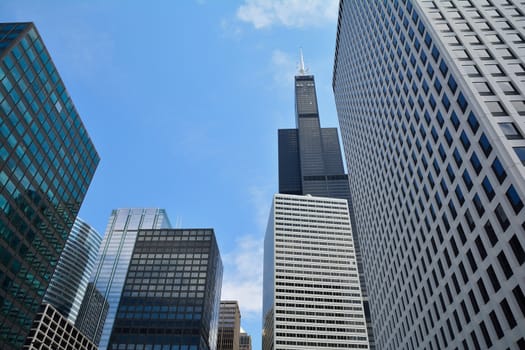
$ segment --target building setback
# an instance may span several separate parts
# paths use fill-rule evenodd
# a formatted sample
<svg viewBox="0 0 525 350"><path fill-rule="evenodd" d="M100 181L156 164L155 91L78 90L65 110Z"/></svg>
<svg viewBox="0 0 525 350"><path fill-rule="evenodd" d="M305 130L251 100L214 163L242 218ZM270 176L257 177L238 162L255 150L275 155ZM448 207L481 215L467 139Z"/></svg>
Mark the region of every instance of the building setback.
<svg viewBox="0 0 525 350"><path fill-rule="evenodd" d="M50 304L66 318L73 323L75 322L93 269L102 238L97 231L88 224L79 218L77 218L74 223L73 227L61 255L48 288L44 296L43 303Z"/></svg>
<svg viewBox="0 0 525 350"><path fill-rule="evenodd" d="M364 311L347 201L342 199L282 194L275 194L264 243L263 312L263 331L262 346L263 350L306 349L369 349L367 334L367 327Z"/></svg>
<svg viewBox="0 0 525 350"><path fill-rule="evenodd" d="M429 349L525 349L525 213L523 202L525 195L525 40L523 2L469 0L461 1L341 1L334 68L333 85L347 163L350 170L350 184L377 345L382 349L422 348Z"/></svg>
<svg viewBox="0 0 525 350"><path fill-rule="evenodd" d="M31 23L2 23L0 27L0 287L0 349L21 349L32 325L80 207L99 161L98 155L35 26Z"/></svg>
<svg viewBox="0 0 525 350"><path fill-rule="evenodd" d="M216 349L223 267L213 229L165 229L163 230L140 230L138 233L113 328L108 349L134 350L138 349L189 350L203 350Z"/></svg>
<svg viewBox="0 0 525 350"><path fill-rule="evenodd" d="M220 304L219 321L219 325L217 341L217 350L239 350L240 338L240 323L241 317L239 307L237 301L221 301Z"/></svg>
<svg viewBox="0 0 525 350"><path fill-rule="evenodd" d="M101 313L97 319L87 316L92 315L91 311L78 316L76 323L78 328L83 330L90 329L88 333L100 338L99 348L105 350L107 347L115 316L122 292L132 253L139 229L147 229L170 228L171 224L164 209L146 208L126 208L113 210L110 216L104 237L97 258L96 266L93 272L91 280L93 281L95 288L91 289L91 293L86 294L83 303L87 303L86 308L100 307L101 303L99 293L106 299L109 305L106 318Z"/></svg>

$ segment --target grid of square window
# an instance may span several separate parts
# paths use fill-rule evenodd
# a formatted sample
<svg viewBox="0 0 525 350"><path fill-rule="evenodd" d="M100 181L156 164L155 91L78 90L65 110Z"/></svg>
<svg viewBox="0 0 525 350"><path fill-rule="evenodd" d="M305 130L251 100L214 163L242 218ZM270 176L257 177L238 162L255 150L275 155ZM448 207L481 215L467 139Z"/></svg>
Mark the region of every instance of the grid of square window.
<svg viewBox="0 0 525 350"><path fill-rule="evenodd" d="M522 138L524 127L519 101L523 101L523 66L522 23L525 19L519 8L509 1L492 7L490 1L434 1L387 0L341 2L333 84L341 128L369 294L376 342L380 348L472 349L521 347L525 331L525 251L525 226L523 204L525 196L525 171L518 150L525 145ZM493 39L484 36L495 31L502 43L486 44L487 54L475 50L484 48L458 32L467 27L484 43ZM499 10L506 24L490 16L493 10ZM496 71L495 63L500 71L494 78L488 70ZM505 112L490 106L497 102Z"/></svg>
<svg viewBox="0 0 525 350"><path fill-rule="evenodd" d="M139 230L127 274L110 340L109 348L131 350L150 349L191 350L211 348L210 341L215 346L219 310L220 292L222 277L222 265L213 232L209 229L193 230L165 229L167 230Z"/></svg>

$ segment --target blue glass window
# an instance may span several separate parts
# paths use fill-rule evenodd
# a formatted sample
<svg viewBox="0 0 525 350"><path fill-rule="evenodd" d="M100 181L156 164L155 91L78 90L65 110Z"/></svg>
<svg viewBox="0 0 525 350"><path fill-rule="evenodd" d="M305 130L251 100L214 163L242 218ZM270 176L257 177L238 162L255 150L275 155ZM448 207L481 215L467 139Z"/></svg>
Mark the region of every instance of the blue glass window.
<svg viewBox="0 0 525 350"><path fill-rule="evenodd" d="M422 50L420 54L420 58L424 66L426 64L427 60L427 56L425 52L425 51Z"/></svg>
<svg viewBox="0 0 525 350"><path fill-rule="evenodd" d="M415 56L413 54L410 56L410 60L412 67L416 67L415 66L417 62Z"/></svg>
<svg viewBox="0 0 525 350"><path fill-rule="evenodd" d="M525 147L515 147L513 148L520 161L521 161L524 166L525 164Z"/></svg>
<svg viewBox="0 0 525 350"><path fill-rule="evenodd" d="M425 94L427 94L429 90L429 88L428 84L426 80L423 80L422 87Z"/></svg>
<svg viewBox="0 0 525 350"><path fill-rule="evenodd" d="M440 127L443 127L444 121L444 119L440 111L438 111L436 115L436 118Z"/></svg>
<svg viewBox="0 0 525 350"><path fill-rule="evenodd" d="M434 82L434 86L436 90L438 93L439 94L441 93L442 89L442 85L440 81L436 78Z"/></svg>
<svg viewBox="0 0 525 350"><path fill-rule="evenodd" d="M483 132L479 140L479 144L481 147L486 157L488 157L490 154L492 150L492 147L488 139L485 135Z"/></svg>
<svg viewBox="0 0 525 350"><path fill-rule="evenodd" d="M468 106L468 103L462 92L460 92L458 96L457 102L461 109L463 113L465 112Z"/></svg>
<svg viewBox="0 0 525 350"><path fill-rule="evenodd" d="M437 142L438 136L439 136L434 126L432 126L431 130L431 134L434 141L435 142Z"/></svg>
<svg viewBox="0 0 525 350"><path fill-rule="evenodd" d="M434 75L434 69L430 63L427 66L427 72L430 78L432 79Z"/></svg>
<svg viewBox="0 0 525 350"><path fill-rule="evenodd" d="M416 24L417 24L419 16L418 15L416 11L414 11L412 15L412 19L415 25ZM424 27L423 30L424 32Z"/></svg>
<svg viewBox="0 0 525 350"><path fill-rule="evenodd" d="M443 146L440 144L438 148L438 152L442 161L444 161L446 157L446 153Z"/></svg>
<svg viewBox="0 0 525 350"><path fill-rule="evenodd" d="M501 163L497 157L494 160L491 167L498 180L500 184L504 181L507 175Z"/></svg>
<svg viewBox="0 0 525 350"><path fill-rule="evenodd" d="M452 183L455 179L455 175L453 167L450 164L448 165L446 170L449 178Z"/></svg>
<svg viewBox="0 0 525 350"><path fill-rule="evenodd" d="M447 77L446 76L448 72L448 67L443 59L442 59L439 66L439 70L440 70L443 76L443 77Z"/></svg>
<svg viewBox="0 0 525 350"><path fill-rule="evenodd" d="M423 23L421 21L418 26L418 30L421 35L423 35L425 31L425 27Z"/></svg>
<svg viewBox="0 0 525 350"><path fill-rule="evenodd" d="M456 186L455 193L457 199L460 204L460 205L464 205L463 204L465 200L463 193L461 190L460 185Z"/></svg>
<svg viewBox="0 0 525 350"><path fill-rule="evenodd" d="M453 203L451 199L448 204L449 209L451 214L454 220L457 216L457 212Z"/></svg>
<svg viewBox="0 0 525 350"><path fill-rule="evenodd" d="M510 225L510 223L506 214L501 205L499 203L494 212L503 230L506 230Z"/></svg>
<svg viewBox="0 0 525 350"><path fill-rule="evenodd" d="M481 163L479 159L475 153L473 151L470 161L474 169L479 176L479 174L480 172L482 167Z"/></svg>
<svg viewBox="0 0 525 350"><path fill-rule="evenodd" d="M475 115L471 112L470 111L467 121L470 127L474 134L476 133L479 127L479 123L476 118Z"/></svg>
<svg viewBox="0 0 525 350"><path fill-rule="evenodd" d="M429 34L427 33L424 40L427 47L427 48L431 49L430 48L432 44L432 40Z"/></svg>
<svg viewBox="0 0 525 350"><path fill-rule="evenodd" d="M455 111L453 111L451 115L450 119L453 125L455 130L458 130L460 123L459 119Z"/></svg>
<svg viewBox="0 0 525 350"><path fill-rule="evenodd" d="M444 134L446 140L449 147L450 147L453 141L452 137L450 133L446 127Z"/></svg>
<svg viewBox="0 0 525 350"><path fill-rule="evenodd" d="M451 104L449 99L446 93L444 93L441 101L446 111L448 112L450 108Z"/></svg>
<svg viewBox="0 0 525 350"><path fill-rule="evenodd" d="M448 80L448 83L447 83L452 92L455 93L457 89L457 84L453 76L451 75Z"/></svg>
<svg viewBox="0 0 525 350"><path fill-rule="evenodd" d="M487 177L485 177L482 182L482 186L489 200L491 200L494 198L495 194L493 187Z"/></svg>
<svg viewBox="0 0 525 350"><path fill-rule="evenodd" d="M464 131L462 131L460 135L460 140L466 152L467 151L468 151L470 147L470 139L469 141L468 137Z"/></svg>
<svg viewBox="0 0 525 350"><path fill-rule="evenodd" d="M439 51L435 45L434 46L432 49L432 53L431 51L432 56L437 64L440 55Z"/></svg>
<svg viewBox="0 0 525 350"><path fill-rule="evenodd" d="M456 147L453 152L453 156L456 163L458 167L460 167L462 163L462 157Z"/></svg>
<svg viewBox="0 0 525 350"><path fill-rule="evenodd" d="M473 185L472 179L471 178L467 170L464 170L463 174L462 175L463 182L464 182L468 190L470 191Z"/></svg>
<svg viewBox="0 0 525 350"><path fill-rule="evenodd" d="M417 79L421 81L422 76L422 72L420 68L418 66L416 70L416 76L419 78Z"/></svg>
<svg viewBox="0 0 525 350"><path fill-rule="evenodd" d="M429 99L429 103L433 111L436 109L436 102L432 94L430 94Z"/></svg>
<svg viewBox="0 0 525 350"><path fill-rule="evenodd" d="M414 47L416 52L419 52L421 45L417 37L414 40Z"/></svg>
<svg viewBox="0 0 525 350"><path fill-rule="evenodd" d="M512 184L510 186L506 193L507 198L509 202L517 215L520 212L524 205L519 195Z"/></svg>
<svg viewBox="0 0 525 350"><path fill-rule="evenodd" d="M480 198L477 192L473 198L473 202L475 206L477 212L480 217L484 214L485 210L482 203Z"/></svg>
<svg viewBox="0 0 525 350"><path fill-rule="evenodd" d="M427 125L430 125L431 119L429 112L426 109L424 113L424 118L426 122Z"/></svg>

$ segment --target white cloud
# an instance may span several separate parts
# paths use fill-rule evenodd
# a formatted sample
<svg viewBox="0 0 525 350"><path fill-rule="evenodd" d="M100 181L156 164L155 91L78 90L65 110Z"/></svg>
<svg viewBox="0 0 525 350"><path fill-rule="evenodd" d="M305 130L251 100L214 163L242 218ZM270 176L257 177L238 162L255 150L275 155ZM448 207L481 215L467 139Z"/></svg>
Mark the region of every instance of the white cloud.
<svg viewBox="0 0 525 350"><path fill-rule="evenodd" d="M275 190L273 185L267 185L265 186L254 186L250 187L248 191L250 195L250 200L255 210L255 217L257 224L257 226L260 232L265 232L269 214L273 196L274 190Z"/></svg>
<svg viewBox="0 0 525 350"><path fill-rule="evenodd" d="M223 256L224 268L224 273L221 298L223 300L238 300L241 311L241 317L248 318L261 317L262 303L263 259L263 240L252 236L244 236L237 239L234 251Z"/></svg>
<svg viewBox="0 0 525 350"><path fill-rule="evenodd" d="M271 62L273 75L273 79L278 85L289 88L294 80L294 76L297 69L298 63L293 59L291 55L283 51L277 49L272 52ZM299 57L299 52L297 52L297 57Z"/></svg>
<svg viewBox="0 0 525 350"><path fill-rule="evenodd" d="M236 17L242 21L251 23L257 29L278 25L301 28L309 26L320 26L329 23L336 23L338 14L338 0L245 0L245 3L238 8Z"/></svg>

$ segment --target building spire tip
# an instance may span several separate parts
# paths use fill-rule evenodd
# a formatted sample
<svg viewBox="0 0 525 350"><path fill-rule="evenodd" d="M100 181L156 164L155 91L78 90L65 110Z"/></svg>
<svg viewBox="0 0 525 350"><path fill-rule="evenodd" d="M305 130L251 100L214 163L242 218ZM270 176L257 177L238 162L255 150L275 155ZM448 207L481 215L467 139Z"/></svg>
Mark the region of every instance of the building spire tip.
<svg viewBox="0 0 525 350"><path fill-rule="evenodd" d="M301 46L300 51L300 56L299 73L300 75L304 75L308 72L308 68L305 67L302 48Z"/></svg>

